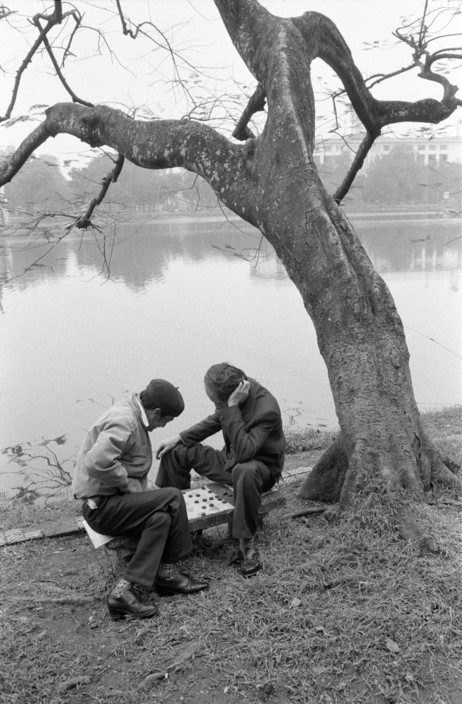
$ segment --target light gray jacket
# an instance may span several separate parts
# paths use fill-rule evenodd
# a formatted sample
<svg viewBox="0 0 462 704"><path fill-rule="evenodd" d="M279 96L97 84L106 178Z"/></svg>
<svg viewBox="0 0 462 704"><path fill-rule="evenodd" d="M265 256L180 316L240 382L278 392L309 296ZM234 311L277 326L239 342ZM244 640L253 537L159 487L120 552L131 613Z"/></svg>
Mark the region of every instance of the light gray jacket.
<svg viewBox="0 0 462 704"><path fill-rule="evenodd" d="M99 418L88 432L78 455L72 485L72 489L75 499L85 499L93 496L131 493L145 490L147 486L147 476L152 464L152 449L148 432L144 424L135 394L120 402L111 407Z"/></svg>

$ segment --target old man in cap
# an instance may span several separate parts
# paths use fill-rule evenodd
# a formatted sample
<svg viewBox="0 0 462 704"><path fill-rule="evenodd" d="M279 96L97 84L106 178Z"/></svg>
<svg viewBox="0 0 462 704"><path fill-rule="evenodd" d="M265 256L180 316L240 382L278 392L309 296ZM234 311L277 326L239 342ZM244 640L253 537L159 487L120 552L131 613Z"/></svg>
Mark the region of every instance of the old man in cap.
<svg viewBox="0 0 462 704"><path fill-rule="evenodd" d="M141 602L133 590L133 585L141 585L165 594L192 594L208 587L208 583L179 572L177 562L191 554L192 546L185 503L181 491L174 488L147 490L147 476L152 464L152 452L149 433L156 428L161 428L181 414L184 408L184 402L178 388L163 379L153 379L144 390L112 405L94 424L87 433L78 456L72 486L74 497L82 501L82 513L89 526L98 533L113 536L131 536L137 540L137 549L128 564L125 575L112 588L107 601L110 618L148 618L157 614L156 604Z"/></svg>

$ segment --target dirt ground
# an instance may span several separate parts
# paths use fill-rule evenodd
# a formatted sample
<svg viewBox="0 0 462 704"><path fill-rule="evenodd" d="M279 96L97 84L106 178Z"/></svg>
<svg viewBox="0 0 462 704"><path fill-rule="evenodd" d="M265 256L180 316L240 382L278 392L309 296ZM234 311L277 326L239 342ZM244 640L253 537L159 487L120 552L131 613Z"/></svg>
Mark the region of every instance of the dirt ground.
<svg viewBox="0 0 462 704"><path fill-rule="evenodd" d="M111 702L118 704L149 702L201 704L229 704L235 701L264 701L274 693L274 685L251 682L240 688L217 677L202 660L200 647L203 634L188 633L186 624L169 627L169 620L179 603L194 610L196 603L204 600L204 596L162 598L146 590L138 593L142 600L156 600L161 616L148 621L112 621L107 614L105 599L116 577L124 572L121 556L104 548L93 549L85 531L71 536L31 541L1 548L4 578L0 592L4 656L14 668L14 675L0 674L0 702L7 704L63 703ZM228 565L235 546L229 539L226 525L211 530L195 543L195 554L181 566L187 571L210 580L212 590L217 592L226 576L242 581L235 568ZM318 453L299 453L291 459L290 469L296 471L318 456ZM146 652L145 641L157 630L162 633L161 648L155 653ZM80 515L77 503L69 503L71 514ZM272 703L289 700L271 698Z"/></svg>
<svg viewBox="0 0 462 704"><path fill-rule="evenodd" d="M169 614L177 600L184 597L160 598L154 595L161 612L160 617L149 621L112 621L106 612L105 598L118 564L104 549L93 550L85 533L74 536L33 541L4 548L1 559L9 562L8 580L15 590L2 589L3 615L8 618L9 626L19 637L11 645L10 655L15 663L16 690L0 692L0 701L10 704L28 704L32 702L118 702L145 701L144 697L127 698L127 688L133 692L147 687L150 691L147 701L178 702L186 701L181 693L187 693L187 704L208 704L233 701L233 697L217 688L213 674L202 667L198 643L193 636L184 640L184 634L171 633L171 644L166 653L156 653L147 669L143 643L145 632L168 629ZM158 699L154 690L169 680L174 684L172 697ZM49 661L42 664L40 676L35 683L28 679L45 649ZM212 582L218 582L217 572L211 562L205 574ZM193 558L185 564L198 574L197 561ZM192 608L201 595L188 598ZM217 549L226 561L227 547ZM140 596L145 599L153 597L146 593ZM192 668L184 666L194 659Z"/></svg>

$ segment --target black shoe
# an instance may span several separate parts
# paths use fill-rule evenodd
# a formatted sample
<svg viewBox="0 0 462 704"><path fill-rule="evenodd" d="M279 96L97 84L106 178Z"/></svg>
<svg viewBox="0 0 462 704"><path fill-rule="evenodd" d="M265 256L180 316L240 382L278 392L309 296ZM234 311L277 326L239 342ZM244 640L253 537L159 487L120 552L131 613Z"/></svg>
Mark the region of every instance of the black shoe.
<svg viewBox="0 0 462 704"><path fill-rule="evenodd" d="M110 594L107 601L109 616L114 620L122 619L126 617L133 618L150 618L158 614L158 607L154 604L144 604L138 600L130 590L126 590L121 597L115 597Z"/></svg>
<svg viewBox="0 0 462 704"><path fill-rule="evenodd" d="M209 587L209 583L205 581L200 581L193 578L186 574L178 573L178 575L172 579L168 580L167 579L157 578L155 586L157 592L161 595L186 594L192 594L208 588Z"/></svg>
<svg viewBox="0 0 462 704"><path fill-rule="evenodd" d="M240 556L240 572L243 577L249 577L255 575L262 567L259 552L253 549L248 550L239 550Z"/></svg>

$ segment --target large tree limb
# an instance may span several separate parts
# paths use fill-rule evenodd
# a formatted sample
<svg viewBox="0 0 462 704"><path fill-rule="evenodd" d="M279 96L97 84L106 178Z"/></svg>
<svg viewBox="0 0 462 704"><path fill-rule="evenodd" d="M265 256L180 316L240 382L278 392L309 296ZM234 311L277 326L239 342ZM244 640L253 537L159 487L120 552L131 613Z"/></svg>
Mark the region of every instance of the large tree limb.
<svg viewBox="0 0 462 704"><path fill-rule="evenodd" d="M268 35L281 20L270 13L256 0L214 0L217 8L233 43L249 69L259 83L265 86L266 82L266 67L261 58L268 53L265 47L272 45L268 43Z"/></svg>
<svg viewBox="0 0 462 704"><path fill-rule="evenodd" d="M325 61L337 74L342 82L356 113L371 137L377 137L385 125L403 121L431 123L435 124L446 119L462 102L454 97L458 88L450 84L446 78L430 72L431 61L422 69L421 76L439 82L444 90L442 100L428 99L414 102L404 101L380 101L373 97L354 61L350 50L336 26L330 19L317 12L308 12L291 20L287 20L271 15L254 0L235 0L231 3L221 0L215 0L217 6L235 45L248 67L262 85L270 99L269 87L266 82L274 73L267 70L269 63L273 61L273 52L260 52L260 43L268 41L268 36L277 27L279 32L282 28L287 32L290 49L287 53L287 59L298 75L294 84L299 88L303 73L308 78L309 67L312 60L317 57ZM295 33L290 32L291 24L303 39L304 52L300 51L300 44ZM304 61L300 61L300 55L304 53Z"/></svg>
<svg viewBox="0 0 462 704"><path fill-rule="evenodd" d="M454 97L458 89L444 77L430 72L431 61L426 67L422 68L421 77L437 81L443 88L443 96L441 100L429 99L412 102L408 101L381 101L374 98L367 87L362 75L356 67L349 49L335 25L327 18L317 13L306 13L300 18L295 18L294 22L300 29L307 42L313 44L313 38L317 39L316 55L327 63L339 76L358 116L370 135L378 136L383 126L402 121L420 122L436 124L446 119L462 102Z"/></svg>
<svg viewBox="0 0 462 704"><path fill-rule="evenodd" d="M0 169L0 187L11 181L13 177L17 174L29 157L33 154L35 150L43 144L51 135L47 127L46 121L44 121L25 138L16 151L3 160Z"/></svg>
<svg viewBox="0 0 462 704"><path fill-rule="evenodd" d="M134 120L118 110L104 106L88 107L70 103L59 103L46 110L46 120L25 139L15 152L0 168L0 185L9 182L32 153L49 138L61 134L69 134L94 147L108 146L133 163L144 168L159 169L183 167L202 176L216 191L222 201L240 215L252 198L253 183L248 178L248 149L244 146L236 145L212 128L202 123L188 120L158 120L150 121Z"/></svg>

